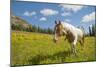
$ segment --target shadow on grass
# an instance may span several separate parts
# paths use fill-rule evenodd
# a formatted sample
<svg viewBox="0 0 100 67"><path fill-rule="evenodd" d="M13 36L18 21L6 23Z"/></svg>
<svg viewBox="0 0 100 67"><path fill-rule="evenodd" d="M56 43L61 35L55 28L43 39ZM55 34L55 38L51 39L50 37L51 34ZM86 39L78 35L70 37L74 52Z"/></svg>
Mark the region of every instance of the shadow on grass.
<svg viewBox="0 0 100 67"><path fill-rule="evenodd" d="M56 60L60 60L61 63L65 62L65 58L70 56L72 52L70 51L61 51L63 52L59 52L55 54L51 55L45 55L39 54L31 58L29 61L30 64L35 65L40 64L41 61L46 61L44 60L50 59L51 61Z"/></svg>

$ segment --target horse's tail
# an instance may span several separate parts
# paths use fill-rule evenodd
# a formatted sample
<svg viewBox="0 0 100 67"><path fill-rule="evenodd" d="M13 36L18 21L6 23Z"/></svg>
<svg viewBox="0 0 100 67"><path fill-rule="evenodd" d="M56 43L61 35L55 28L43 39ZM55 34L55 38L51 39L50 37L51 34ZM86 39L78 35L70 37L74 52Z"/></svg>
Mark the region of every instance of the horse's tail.
<svg viewBox="0 0 100 67"><path fill-rule="evenodd" d="M82 40L84 44L85 34L85 30L83 26L79 26L81 27L77 27L80 28L83 34Z"/></svg>
<svg viewBox="0 0 100 67"><path fill-rule="evenodd" d="M84 44L85 34L85 30L83 26L82 25L80 29L82 30L83 34L82 40Z"/></svg>

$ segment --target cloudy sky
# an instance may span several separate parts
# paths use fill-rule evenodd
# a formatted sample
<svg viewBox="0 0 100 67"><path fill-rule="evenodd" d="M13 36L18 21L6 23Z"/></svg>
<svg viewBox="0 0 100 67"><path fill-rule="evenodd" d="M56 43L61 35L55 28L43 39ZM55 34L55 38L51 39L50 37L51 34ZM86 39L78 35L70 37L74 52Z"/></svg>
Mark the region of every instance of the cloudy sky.
<svg viewBox="0 0 100 67"><path fill-rule="evenodd" d="M79 26L83 26L85 28L86 32L88 32L88 28L90 25L95 23L95 13L96 15L95 10L96 10L95 6L78 5L63 4L55 3L57 4L53 3L43 3L31 2L13 1L11 5L11 13L16 16L18 16L30 23L30 24L40 26L42 28L48 28L48 27L53 29L54 27L54 21L56 20L60 20L71 24L77 27Z"/></svg>

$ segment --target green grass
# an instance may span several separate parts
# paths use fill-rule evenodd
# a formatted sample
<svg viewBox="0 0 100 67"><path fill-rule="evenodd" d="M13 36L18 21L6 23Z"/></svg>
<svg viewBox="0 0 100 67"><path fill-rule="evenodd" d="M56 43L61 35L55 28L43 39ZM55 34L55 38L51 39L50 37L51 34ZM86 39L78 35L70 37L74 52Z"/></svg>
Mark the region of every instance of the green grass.
<svg viewBox="0 0 100 67"><path fill-rule="evenodd" d="M77 56L74 56L71 52L70 48L70 44L66 41L65 42L63 37L61 37L61 38L59 42L60 43L55 44L53 41L53 35L38 33L23 32L17 31L12 31L11 46L11 64L12 66L23 65L29 65L44 64L60 63L76 62L89 61L95 61L96 59L96 48L95 37L85 37L85 43L83 48L79 43L78 43L76 47L77 49Z"/></svg>

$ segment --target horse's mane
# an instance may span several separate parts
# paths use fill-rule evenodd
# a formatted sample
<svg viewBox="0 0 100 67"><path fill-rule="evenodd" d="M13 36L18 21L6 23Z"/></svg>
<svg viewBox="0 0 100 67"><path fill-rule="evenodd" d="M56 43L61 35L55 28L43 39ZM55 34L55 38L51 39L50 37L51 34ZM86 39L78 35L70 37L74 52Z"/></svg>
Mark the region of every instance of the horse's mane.
<svg viewBox="0 0 100 67"><path fill-rule="evenodd" d="M76 27L69 23L65 22L61 22L61 23L64 27L68 27L70 29L75 29Z"/></svg>

